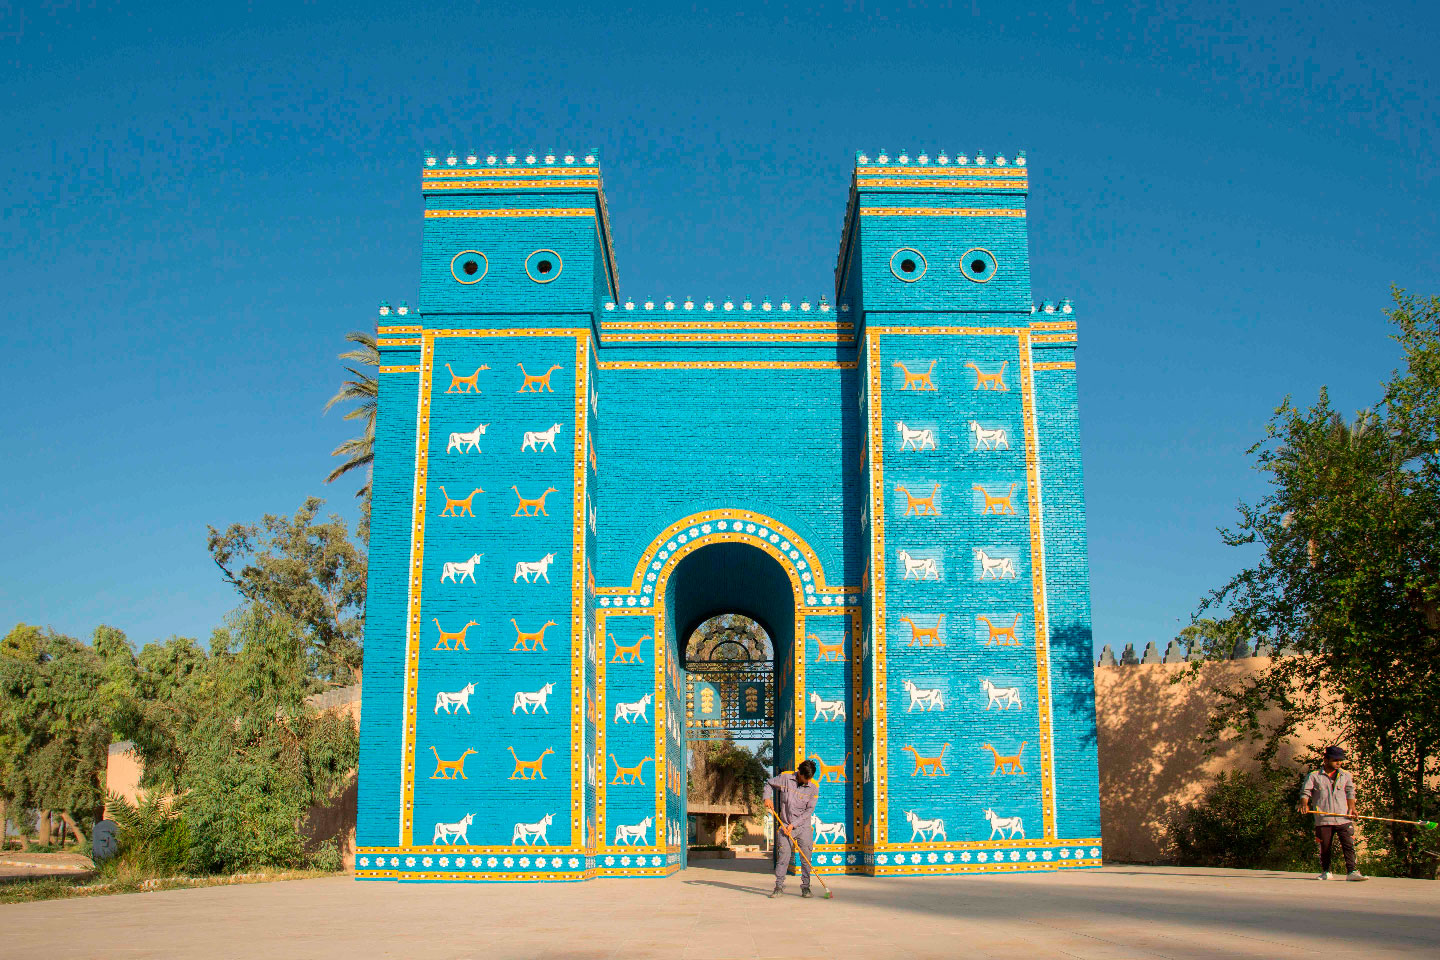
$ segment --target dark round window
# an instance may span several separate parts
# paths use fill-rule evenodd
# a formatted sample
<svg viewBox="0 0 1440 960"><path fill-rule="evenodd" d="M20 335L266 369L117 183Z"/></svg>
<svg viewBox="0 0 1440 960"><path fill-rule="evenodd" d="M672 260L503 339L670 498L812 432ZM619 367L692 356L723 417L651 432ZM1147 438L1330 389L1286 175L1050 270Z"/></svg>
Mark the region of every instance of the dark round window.
<svg viewBox="0 0 1440 960"><path fill-rule="evenodd" d="M472 250L462 250L453 257L450 266L451 274L457 282L468 285L477 283L485 277L488 271L488 259L483 252Z"/></svg>
<svg viewBox="0 0 1440 960"><path fill-rule="evenodd" d="M995 277L998 268L997 261L993 253L985 248L976 247L965 251L960 258L959 264L961 274L969 280L978 283L987 283Z"/></svg>
<svg viewBox="0 0 1440 960"><path fill-rule="evenodd" d="M924 276L927 266L925 256L914 248L901 248L893 253L890 259L889 265L893 275L898 279L907 283L912 283Z"/></svg>
<svg viewBox="0 0 1440 960"><path fill-rule="evenodd" d="M980 259L971 260L970 270L977 275L983 274L987 271L988 266L984 260Z"/></svg>
<svg viewBox="0 0 1440 960"><path fill-rule="evenodd" d="M526 258L525 267L528 276L534 281L542 284L552 282L561 274L563 267L563 260L555 250L542 248L534 251Z"/></svg>

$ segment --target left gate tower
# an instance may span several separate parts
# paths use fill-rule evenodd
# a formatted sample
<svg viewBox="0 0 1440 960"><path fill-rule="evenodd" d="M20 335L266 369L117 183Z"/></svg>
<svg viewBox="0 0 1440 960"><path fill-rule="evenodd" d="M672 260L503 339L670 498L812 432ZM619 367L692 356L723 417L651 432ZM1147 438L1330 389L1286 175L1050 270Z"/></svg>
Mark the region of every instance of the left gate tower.
<svg viewBox="0 0 1440 960"><path fill-rule="evenodd" d="M518 879L510 869L525 856L525 879L578 879L594 869L594 687L593 576L597 406L595 349L599 306L618 295L598 158L592 154L535 157L427 156L422 172L424 227L419 307L382 306L370 565L357 842L377 866L410 880L445 879L462 867L468 879Z"/></svg>

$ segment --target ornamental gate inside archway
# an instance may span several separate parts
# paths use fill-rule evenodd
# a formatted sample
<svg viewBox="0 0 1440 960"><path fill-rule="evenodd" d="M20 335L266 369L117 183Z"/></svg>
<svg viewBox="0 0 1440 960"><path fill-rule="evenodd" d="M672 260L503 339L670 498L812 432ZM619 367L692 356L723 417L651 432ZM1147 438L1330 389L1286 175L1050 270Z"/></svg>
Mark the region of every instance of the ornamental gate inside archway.
<svg viewBox="0 0 1440 960"><path fill-rule="evenodd" d="M1100 853L1084 514L1075 389L1076 325L1068 302L1032 302L1025 223L1028 174L1023 158L858 157L831 295L810 300L620 298L598 166L592 157L443 157L426 159L419 308L382 305L357 853L360 878L414 880L563 880L668 874L685 866L685 740L720 730L769 731L783 768L810 756L821 768L817 870L893 875L1097 866ZM774 641L774 666L711 658L683 671L681 644L707 615L754 614Z"/></svg>

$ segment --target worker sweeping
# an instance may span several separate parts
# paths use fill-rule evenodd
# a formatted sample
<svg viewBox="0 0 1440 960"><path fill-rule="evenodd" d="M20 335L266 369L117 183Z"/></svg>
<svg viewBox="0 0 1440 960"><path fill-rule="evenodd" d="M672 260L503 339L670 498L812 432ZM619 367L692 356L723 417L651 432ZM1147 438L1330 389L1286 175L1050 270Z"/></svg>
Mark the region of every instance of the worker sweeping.
<svg viewBox="0 0 1440 960"><path fill-rule="evenodd" d="M1325 750L1321 769L1310 772L1302 787L1299 810L1303 814L1314 814L1316 836L1320 854L1321 872L1316 879L1327 880L1331 878L1332 847L1334 840L1339 839L1346 867L1348 881L1363 881L1367 879L1357 868L1352 818L1356 816L1356 793L1352 775L1342 767L1347 753L1341 746L1329 746Z"/></svg>
<svg viewBox="0 0 1440 960"><path fill-rule="evenodd" d="M818 801L819 787L814 778L816 768L814 762L807 759L798 765L795 771L782 773L766 782L765 790L765 807L790 829L778 831L775 836L776 856L774 888L770 894L772 898L781 895L794 851L794 846L798 844L801 852L801 897L807 898L811 896L810 884L811 880L810 859L813 852L812 818Z"/></svg>

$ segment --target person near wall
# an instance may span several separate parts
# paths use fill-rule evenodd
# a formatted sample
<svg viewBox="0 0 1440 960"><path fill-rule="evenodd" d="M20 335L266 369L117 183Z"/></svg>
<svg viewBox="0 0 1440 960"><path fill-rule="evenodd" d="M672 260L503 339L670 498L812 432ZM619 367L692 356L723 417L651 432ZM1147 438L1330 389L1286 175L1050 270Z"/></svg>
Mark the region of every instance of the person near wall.
<svg viewBox="0 0 1440 960"><path fill-rule="evenodd" d="M765 807L789 827L789 831L781 830L775 834L775 884L770 897L781 895L797 842L803 853L801 860L801 897L811 897L809 859L813 856L812 817L816 809L819 787L814 778L816 767L812 760L807 759L798 765L796 771L783 773L767 781L765 788Z"/></svg>
<svg viewBox="0 0 1440 960"><path fill-rule="evenodd" d="M1356 815L1356 793L1352 775L1342 767L1347 752L1337 745L1325 748L1322 769L1311 771L1301 788L1300 813L1314 815L1316 836L1320 854L1321 872L1316 879L1327 880L1331 878L1332 847L1335 840L1339 839L1345 862L1348 881L1362 881L1367 879L1357 868L1352 817Z"/></svg>

